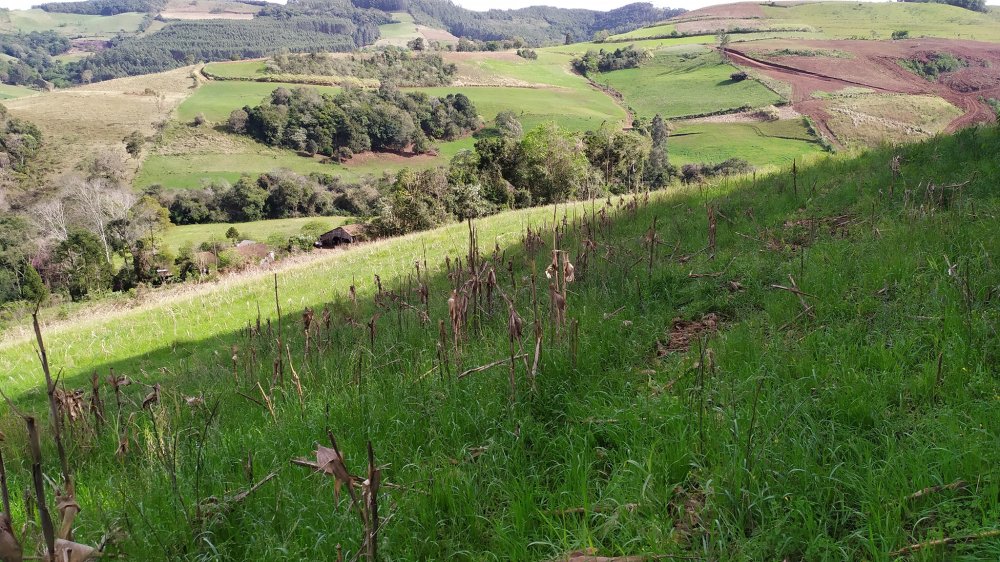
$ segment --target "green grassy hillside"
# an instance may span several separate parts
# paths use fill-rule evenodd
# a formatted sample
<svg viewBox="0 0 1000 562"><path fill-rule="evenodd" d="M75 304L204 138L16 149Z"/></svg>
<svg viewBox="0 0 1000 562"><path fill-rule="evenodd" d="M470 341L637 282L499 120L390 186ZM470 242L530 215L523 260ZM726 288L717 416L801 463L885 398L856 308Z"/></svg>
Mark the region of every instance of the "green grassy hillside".
<svg viewBox="0 0 1000 562"><path fill-rule="evenodd" d="M737 70L734 66L722 62L716 51L703 47L676 47L656 51L652 61L637 68L597 74L594 80L612 87L623 95L627 104L640 114L649 118L658 113L666 119L729 111L744 107L757 108L782 102L781 97L754 80L732 81L729 76Z"/></svg>
<svg viewBox="0 0 1000 562"><path fill-rule="evenodd" d="M208 130L197 130L185 125L171 128L143 164L137 178L138 186L158 184L170 189L196 188L205 181L224 180L233 182L243 173L261 173L284 167L301 173L326 172L351 180L407 168L427 168L446 164L459 150L471 148L476 140L468 138L438 144L438 155L409 158L366 155L343 165L323 164L320 160L298 156L293 151L272 149L246 139ZM486 123L503 111L515 111L526 129L552 120L565 128L576 131L598 129L602 123L625 121L625 111L608 96L592 87L581 77L568 73L568 56L546 54L536 62L484 59L478 63L467 63L461 75L499 85L409 88L435 97L461 92L471 99ZM189 123L199 114L216 126L223 123L232 110L261 103L277 87L296 88L298 84L226 80L205 82L178 107L176 117L182 123ZM254 77L261 62L209 65L210 74L233 77ZM524 86L502 86L502 79L524 82ZM335 93L340 88L319 86L320 91Z"/></svg>
<svg viewBox="0 0 1000 562"><path fill-rule="evenodd" d="M323 230L328 230L344 224L346 218L340 217L306 217L302 218L278 219L257 221L244 223L233 223L205 224L176 226L169 228L163 237L163 243L175 252L186 245L197 246L203 242L207 242L226 239L225 235L229 228L236 228L240 234L240 240L254 240L260 242L266 242L270 236L277 235L285 238L301 233L303 228L308 225L322 225Z"/></svg>
<svg viewBox="0 0 1000 562"><path fill-rule="evenodd" d="M680 123L672 134L669 143L669 153L672 164L679 165L691 163L720 162L729 158L737 157L745 159L755 166L760 167L776 166L789 167L794 159L808 159L823 153L823 149L801 118L777 121L754 123Z"/></svg>
<svg viewBox="0 0 1000 562"><path fill-rule="evenodd" d="M383 559L555 560L570 552L722 560L880 560L911 559L988 560L1000 556L1000 497L996 361L1000 270L996 265L1000 130L974 129L902 148L873 150L855 159L827 158L796 170L642 197L506 213L477 222L479 251L468 251L465 224L337 252L278 271L280 322L270 272L178 293L147 295L131 310L95 311L75 323L44 329L53 368L63 370L66 387L87 386L90 373L120 372L144 384L161 383L159 401L142 409L146 386L125 387L120 415L103 389L110 423L97 432L86 413L67 435L80 506L76 539L93 545L110 527L120 530L108 551L139 559L306 559L331 556L340 544L347 560L361 548L362 526L343 489L337 498L331 478L288 463L335 436L351 473L362 474L369 440L382 475L378 545ZM0 347L3 388L26 411L46 416L37 360L28 342L13 336ZM24 489L28 472L23 425L5 407L0 423L12 490ZM554 236L575 268L566 292L560 267L547 276ZM58 479L51 436L44 434L46 471ZM317 310L306 345L303 309ZM25 510L15 495L13 525L19 529ZM273 472L274 477L244 497L238 494ZM467 315L449 314L466 295ZM261 332L246 334L261 310ZM125 430L128 452L115 455ZM524 235L528 223L540 227L540 235ZM947 537L949 547L926 544Z"/></svg>
<svg viewBox="0 0 1000 562"><path fill-rule="evenodd" d="M138 13L125 13L113 16L101 16L48 12L38 9L31 10L11 10L0 13L0 31L13 31L25 33L50 30L71 37L111 38L120 32L136 32L145 15Z"/></svg>

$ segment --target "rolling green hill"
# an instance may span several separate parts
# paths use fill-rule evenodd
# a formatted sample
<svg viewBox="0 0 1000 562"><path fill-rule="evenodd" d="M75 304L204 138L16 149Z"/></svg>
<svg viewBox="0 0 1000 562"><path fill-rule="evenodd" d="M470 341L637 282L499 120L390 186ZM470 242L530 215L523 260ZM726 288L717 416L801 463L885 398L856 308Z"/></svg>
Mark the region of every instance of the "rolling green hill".
<svg viewBox="0 0 1000 562"><path fill-rule="evenodd" d="M110 525L132 527L106 548L136 558L303 559L342 549L346 558L362 549L362 523L347 497L359 484L335 494L333 478L289 463L335 438L350 473L365 473L367 443L381 472L377 545L385 559L441 559L460 553L471 559L552 560L580 550L598 555L712 559L899 559L993 559L1000 550L996 403L1000 390L996 375L1000 238L995 237L1000 130L976 128L905 147L875 149L857 158L835 157L780 173L650 195L521 211L325 254L276 272L261 272L179 292L137 296L133 309L100 309L44 327L50 360L68 388L87 387L91 372L127 374L134 384L122 388L120 410L102 381L107 423L99 430L86 411L65 435L77 492L76 541L95 545ZM10 334L0 348L4 392L28 413L47 416L39 368L27 335ZM5 407L0 422L11 490L22 490L30 480L24 424ZM59 479L53 439L42 422L46 472ZM554 239L574 268L550 268ZM13 496L13 521L18 527L26 515L20 498ZM477 229L479 244L468 247L469 228Z"/></svg>

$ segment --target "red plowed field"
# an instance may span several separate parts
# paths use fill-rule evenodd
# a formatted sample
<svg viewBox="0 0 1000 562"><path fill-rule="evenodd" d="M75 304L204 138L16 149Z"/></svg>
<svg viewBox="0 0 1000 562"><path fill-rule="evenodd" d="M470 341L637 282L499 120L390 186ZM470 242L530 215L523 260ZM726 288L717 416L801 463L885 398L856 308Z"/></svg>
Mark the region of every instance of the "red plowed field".
<svg viewBox="0 0 1000 562"><path fill-rule="evenodd" d="M1000 97L1000 44L942 39L915 39L900 41L800 40L794 41L772 40L740 45L728 50L734 63L760 71L770 77L792 84L792 107L814 119L824 130L827 116L823 100L813 99L815 92L834 92L847 88L865 88L878 92L889 93L937 95L965 112L949 124L947 130L951 131L975 123L996 121L996 115L981 98ZM969 65L955 72L943 74L935 81L928 80L903 68L898 62L905 59L924 60L933 53L949 53ZM846 53L849 57L817 56L779 56L775 53L784 49L794 52L813 51L819 53L834 51Z"/></svg>

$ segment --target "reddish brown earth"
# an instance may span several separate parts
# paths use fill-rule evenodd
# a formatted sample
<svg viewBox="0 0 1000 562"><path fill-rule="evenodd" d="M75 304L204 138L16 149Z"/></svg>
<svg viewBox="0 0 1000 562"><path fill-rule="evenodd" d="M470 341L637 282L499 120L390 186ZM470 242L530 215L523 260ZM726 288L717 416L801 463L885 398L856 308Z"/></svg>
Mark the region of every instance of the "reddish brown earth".
<svg viewBox="0 0 1000 562"><path fill-rule="evenodd" d="M1000 45L982 42L940 39L916 39L900 41L808 40L770 40L741 45L726 50L734 63L757 70L770 77L792 85L792 104L796 110L811 117L825 133L834 138L826 125L825 101L811 97L817 92L834 92L847 88L864 88L887 93L936 95L958 107L965 113L950 123L946 130L953 131L972 124L996 121L996 115L981 98L1000 97ZM899 61L904 59L924 60L932 53L949 53L967 62L969 66L958 71L942 75L937 81L929 81L901 67ZM768 53L785 48L794 49L833 50L848 53L852 58L822 56L773 56Z"/></svg>
<svg viewBox="0 0 1000 562"><path fill-rule="evenodd" d="M727 4L707 7L690 11L674 18L669 21L687 21L710 18L735 18L739 19L748 18L764 18L765 14L762 9L761 5L757 3L747 2L743 3Z"/></svg>

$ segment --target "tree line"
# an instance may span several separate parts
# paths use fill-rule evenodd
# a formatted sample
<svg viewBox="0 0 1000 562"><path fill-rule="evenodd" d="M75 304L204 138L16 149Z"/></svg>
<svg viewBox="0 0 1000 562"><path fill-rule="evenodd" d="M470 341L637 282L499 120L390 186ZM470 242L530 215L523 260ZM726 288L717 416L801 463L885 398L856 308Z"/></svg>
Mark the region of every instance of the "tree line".
<svg viewBox="0 0 1000 562"><path fill-rule="evenodd" d="M450 85L457 70L456 64L445 63L440 55L416 53L410 50L396 47L389 47L370 54L353 54L347 57L327 55L322 53L294 54L282 53L269 60L265 65L265 72L272 74L316 75L353 77L362 80L390 81L401 87L429 87Z"/></svg>
<svg viewBox="0 0 1000 562"><path fill-rule="evenodd" d="M556 42L570 42L588 39L603 29L613 33L621 33L662 21L680 14L685 10L655 8L651 3L635 3L605 12L581 9L565 9L541 6L510 10L495 9L479 12L459 7L448 0L407 0L404 5L418 23L444 28L456 36L485 41L509 39L520 37L532 45L550 44Z"/></svg>
<svg viewBox="0 0 1000 562"><path fill-rule="evenodd" d="M0 82L8 84L33 86L38 84L40 80L59 82L63 75L62 63L52 58L69 50L71 46L70 40L53 31L49 30L40 32L0 34L0 52L11 58L0 60Z"/></svg>
<svg viewBox="0 0 1000 562"><path fill-rule="evenodd" d="M172 21L154 34L133 36L121 34L111 40L107 48L83 60L62 64L51 60L53 42L43 46L31 46L29 36L12 36L8 38L18 62L7 62L0 66L19 83L30 84L39 78L61 86L160 72L199 62L233 60L271 56L279 52L347 52L375 42L380 37L379 26L392 21L388 14L380 10L356 7L347 0L313 2L306 0L285 5L265 4L253 20ZM79 13L159 10L158 0L90 0L82 2L48 4L48 10ZM13 45L30 45L29 49Z"/></svg>
<svg viewBox="0 0 1000 562"><path fill-rule="evenodd" d="M110 16L131 12L156 12L166 7L166 0L84 0L86 1L52 2L40 4L39 8L47 12L67 13L87 15Z"/></svg>
<svg viewBox="0 0 1000 562"><path fill-rule="evenodd" d="M234 111L227 122L231 132L244 133L265 144L334 157L341 161L368 150L423 153L431 151L431 140L454 140L478 128L481 124L475 107L465 94L452 94L442 97L432 97L422 92L401 92L390 82L383 82L378 90L348 88L335 95L322 94L314 88L276 89L268 100L257 106Z"/></svg>
<svg viewBox="0 0 1000 562"><path fill-rule="evenodd" d="M571 64L576 71L585 76L595 72L609 72L622 69L637 68L653 58L651 51L644 49L637 49L632 45L610 51L602 49L600 51L590 50L583 55L572 60Z"/></svg>

